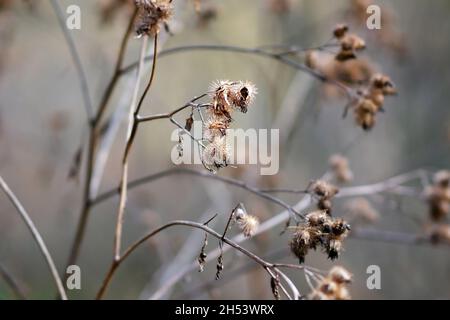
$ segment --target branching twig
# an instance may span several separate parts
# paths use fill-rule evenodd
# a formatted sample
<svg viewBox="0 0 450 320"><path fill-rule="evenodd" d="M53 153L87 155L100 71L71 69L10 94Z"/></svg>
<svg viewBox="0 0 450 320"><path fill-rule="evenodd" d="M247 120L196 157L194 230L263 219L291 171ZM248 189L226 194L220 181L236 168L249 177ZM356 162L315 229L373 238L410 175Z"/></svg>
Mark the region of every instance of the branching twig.
<svg viewBox="0 0 450 320"><path fill-rule="evenodd" d="M0 175L0 185L2 189L10 200L19 213L21 217L27 226L31 233L47 263L49 268L58 290L60 296L62 300L67 300L67 296L62 282L52 258L39 232L23 206L4 180Z"/></svg>
<svg viewBox="0 0 450 320"><path fill-rule="evenodd" d="M125 33L122 39L114 72L110 82L107 87L101 101L96 115L94 121L90 121L89 132L89 136L86 165L86 176L84 181L82 205L80 216L75 234L74 240L72 244L68 260L67 265L71 265L76 263L83 240L91 207L91 200L92 196L91 191L95 157L96 145L97 147L99 136L99 127L102 116L106 109L109 100L120 76L120 70L122 66L128 41L132 30L134 20L138 11L136 9L131 17Z"/></svg>
<svg viewBox="0 0 450 320"><path fill-rule="evenodd" d="M190 45L188 46L175 47L170 49L162 50L158 55L161 57L183 52L196 51L202 50L203 51L212 51L231 52L255 55L275 60L287 65L295 69L303 71L323 82L326 82L335 85L345 93L349 98L353 98L355 94L352 89L340 82L326 77L326 76L310 68L305 65L286 57L283 54L273 53L260 48L247 48L234 46L220 45ZM137 61L123 68L121 73L126 73L132 70L137 66ZM148 60L152 59L152 55L145 59Z"/></svg>
<svg viewBox="0 0 450 320"><path fill-rule="evenodd" d="M186 226L203 230L204 231L227 244L231 247L241 252L260 265L265 268L277 268L276 264L269 263L255 254L247 250L228 238L224 237L219 233L210 228L203 223L199 223L180 220L175 220L160 227L152 231L128 247L120 257L111 265L109 270L97 295L97 299L101 299L104 295L107 288L117 268L139 247L148 240L162 231L173 226Z"/></svg>

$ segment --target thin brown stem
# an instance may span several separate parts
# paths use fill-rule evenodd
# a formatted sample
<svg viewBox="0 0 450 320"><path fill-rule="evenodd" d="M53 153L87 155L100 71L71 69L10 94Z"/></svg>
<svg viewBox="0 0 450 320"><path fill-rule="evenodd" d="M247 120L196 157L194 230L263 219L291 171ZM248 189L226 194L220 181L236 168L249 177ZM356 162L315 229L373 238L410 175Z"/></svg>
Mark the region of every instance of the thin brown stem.
<svg viewBox="0 0 450 320"><path fill-rule="evenodd" d="M49 252L45 243L31 218L21 203L15 195L1 176L0 177L0 186L11 202L17 210L23 220L30 231L33 237L46 261L57 288L60 296L62 300L67 300L67 296L61 279L58 272L51 255Z"/></svg>
<svg viewBox="0 0 450 320"><path fill-rule="evenodd" d="M138 68L136 85L135 86L133 97L130 107L130 113L126 145L125 148L122 161L122 171L121 180L119 188L120 192L120 196L114 240L114 256L113 261L119 260L120 256L123 221L126 203L128 179L128 166L129 154L137 131L138 121L137 117L138 113L137 111L143 101L142 96L146 95L148 89L153 81L153 77L155 70L156 62L153 63L150 79L143 94L137 105L136 106L137 94L139 89L143 64L144 64L144 57L147 46L148 38L144 36L140 57L140 63ZM156 53L157 38L155 35L155 46L154 50Z"/></svg>
<svg viewBox="0 0 450 320"><path fill-rule="evenodd" d="M88 145L86 165L86 175L84 180L82 206L80 216L75 234L75 237L72 243L68 260L67 265L75 264L78 259L80 250L83 240L91 208L91 186L95 157L95 152L99 137L99 124L114 90L120 77L120 71L122 67L127 46L130 35L132 31L133 23L137 14L137 10L136 9L130 18L128 25L121 42L113 75L103 95L98 109L93 121L90 123L89 130ZM66 280L68 275L64 275Z"/></svg>
<svg viewBox="0 0 450 320"><path fill-rule="evenodd" d="M136 8L131 16L125 33L122 39L120 46L118 55L113 74L107 86L100 102L94 122L97 126L99 124L104 114L109 101L115 88L117 83L120 78L125 54L129 38L133 28L135 18L136 18L138 10Z"/></svg>
<svg viewBox="0 0 450 320"><path fill-rule="evenodd" d="M206 226L205 224L188 221L179 220L175 220L160 227L150 232L135 242L126 249L121 257L118 258L110 267L103 281L102 286L97 294L97 299L101 299L104 295L118 267L139 247L148 240L162 231L173 226L186 226L203 230L204 231L227 244L231 247L241 252L257 263L266 268L273 268L275 265L266 261L255 254L247 250L236 243L225 237L223 239L221 234Z"/></svg>
<svg viewBox="0 0 450 320"><path fill-rule="evenodd" d="M254 55L275 60L293 68L307 73L321 81L335 85L347 95L349 99L355 96L355 94L351 88L340 82L333 79L328 78L324 75L310 68L303 64L276 53L269 52L260 48L248 48L235 46L221 45L190 45L188 46L183 46L166 49L159 52L158 56L161 57L183 52L198 51L200 50L205 51L212 51L231 52ZM137 61L127 66L122 69L122 74L129 72L137 66ZM152 56L148 56L145 60L149 60L153 58Z"/></svg>
<svg viewBox="0 0 450 320"><path fill-rule="evenodd" d="M299 216L301 216L299 211L280 199L272 195L261 192L258 188L248 185L246 182L231 178L219 176L208 172L195 170L186 168L175 168L159 172L130 182L127 187L131 189L144 184L175 174L184 174L196 176L219 181L244 189L262 198L272 202ZM93 200L92 204L96 205L110 198L119 194L120 189L116 188L99 195L96 199Z"/></svg>

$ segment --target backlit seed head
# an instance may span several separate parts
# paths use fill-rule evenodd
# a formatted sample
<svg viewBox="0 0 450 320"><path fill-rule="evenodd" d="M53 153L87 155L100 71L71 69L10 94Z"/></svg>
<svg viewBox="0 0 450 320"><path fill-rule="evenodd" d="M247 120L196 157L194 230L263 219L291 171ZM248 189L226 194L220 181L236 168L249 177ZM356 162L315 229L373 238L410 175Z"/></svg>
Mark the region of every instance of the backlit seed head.
<svg viewBox="0 0 450 320"><path fill-rule="evenodd" d="M252 215L248 215L248 214L236 219L237 224L238 226L242 231L245 237L250 237L254 235L259 225L259 221L257 217Z"/></svg>

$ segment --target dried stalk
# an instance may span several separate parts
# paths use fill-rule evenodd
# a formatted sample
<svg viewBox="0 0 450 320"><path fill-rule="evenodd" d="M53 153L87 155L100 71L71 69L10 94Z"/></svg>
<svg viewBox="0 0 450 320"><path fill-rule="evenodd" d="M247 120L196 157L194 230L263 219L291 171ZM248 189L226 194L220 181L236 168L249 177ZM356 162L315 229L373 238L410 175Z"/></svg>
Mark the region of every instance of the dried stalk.
<svg viewBox="0 0 450 320"><path fill-rule="evenodd" d="M238 244L215 231L203 224L194 222L179 220L175 220L160 227L152 231L128 247L121 256L112 263L103 281L102 286L97 294L96 298L101 299L104 295L118 267L138 248L145 242L165 229L175 226L186 226L203 230L204 231L227 244L231 247L241 252L260 265L265 268L272 269L277 268L277 266L290 267L289 265L279 265L268 262L251 252L242 247ZM295 269L297 269L296 265Z"/></svg>
<svg viewBox="0 0 450 320"><path fill-rule="evenodd" d="M17 210L23 220L32 234L33 237L46 261L56 285L60 296L62 300L67 300L67 296L63 284L53 260L39 232L31 219L23 206L15 195L4 180L2 176L0 176L0 186L14 206Z"/></svg>
<svg viewBox="0 0 450 320"><path fill-rule="evenodd" d="M94 121L90 122L89 131L87 156L86 165L86 176L84 180L82 206L79 220L75 234L74 240L72 244L68 260L67 265L71 265L76 263L83 240L91 208L91 189L92 177L94 166L96 147L98 143L100 124L102 116L106 110L108 103L120 76L120 71L122 67L127 45L133 26L134 20L137 14L137 10L135 10L129 21L129 23L122 39L119 50L118 56L113 75L104 93Z"/></svg>

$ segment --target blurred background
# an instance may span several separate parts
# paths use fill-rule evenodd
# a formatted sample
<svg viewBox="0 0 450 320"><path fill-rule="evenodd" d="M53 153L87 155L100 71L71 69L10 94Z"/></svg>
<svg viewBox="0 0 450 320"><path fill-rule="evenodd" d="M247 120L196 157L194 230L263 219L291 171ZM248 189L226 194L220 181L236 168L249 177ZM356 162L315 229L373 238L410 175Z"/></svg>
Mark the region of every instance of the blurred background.
<svg viewBox="0 0 450 320"><path fill-rule="evenodd" d="M250 80L258 87L257 99L247 114L236 115L233 126L245 128L279 128L282 140L279 175L260 177L257 166L247 165L222 169L217 175L239 178L254 186L302 188L327 170L329 157L338 152L347 154L355 179L349 185L365 185L419 168L433 171L448 167L450 160L450 75L447 71L450 60L450 3L445 0L416 0L372 1L382 7L382 30L368 31L357 10L357 1L301 0L201 0L201 14L195 12L193 1L175 0L175 16L169 23L173 37L162 31L160 49L196 44L219 44L250 48L278 44L313 48L329 41L336 23L347 22L353 31L366 40L367 50L360 54L373 68L390 76L400 94L385 101L386 112L379 115L374 129L367 133L355 124L352 114L342 120L345 99L309 75L267 58L228 52L191 51L167 56L158 61L155 82L142 108L142 114L166 112L207 91L211 82L217 79ZM80 146L86 144L88 135L85 110L77 76L68 48L49 1L0 1L0 172L31 215L48 246L62 274L80 214L85 160L78 175L68 175ZM444 246L410 246L348 238L338 263L353 272L355 280L349 289L355 299L450 299L450 249ZM172 175L129 191L124 228L124 245L131 243L149 230L174 219L202 221L216 213L220 214L213 227L220 232L230 211L241 201L249 211L264 221L280 212L281 208L240 189L214 181L183 175ZM200 250L203 233L177 226L158 235L136 252L121 266L108 291L107 298L123 299L148 298L180 268L195 261ZM63 9L72 4L81 7L81 30L71 30L86 73L93 104L96 108L113 71L120 41L132 12L126 3L113 10L115 1L60 0ZM16 280L29 299L53 299L56 291L44 261L30 234L3 193L0 197L0 263ZM224 256L223 280L214 281L215 264L207 265L204 273L193 272L183 279L163 298L272 299L268 275L241 255L230 251ZM118 199L112 198L93 207L78 263L82 273L82 289L69 291L70 298L93 299L111 260ZM163 120L142 125L132 152L129 176L130 180L173 167L170 156L175 143L169 140L174 126ZM367 198L381 216L370 228L413 233L422 233L428 206L418 199L377 195ZM296 264L297 259L287 252L289 233L280 236L281 225L244 243L245 247L263 257L275 252L277 260ZM114 139L99 188L101 192L117 187L120 175L120 163L125 141L125 120ZM128 108L133 73L122 77L109 105L106 120ZM366 286L366 267L380 265L382 290L368 290ZM307 256L307 265L328 270L332 264L321 252L314 252ZM125 59L127 64L138 60L141 40L131 38ZM302 272L288 272L304 294L309 291ZM4 281L0 280L0 299L16 298ZM335 213L342 213L348 199L335 199ZM293 205L301 198L297 195L279 195ZM209 251L218 245L210 238ZM187 113L178 116L181 122L187 118Z"/></svg>

